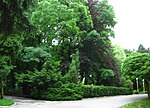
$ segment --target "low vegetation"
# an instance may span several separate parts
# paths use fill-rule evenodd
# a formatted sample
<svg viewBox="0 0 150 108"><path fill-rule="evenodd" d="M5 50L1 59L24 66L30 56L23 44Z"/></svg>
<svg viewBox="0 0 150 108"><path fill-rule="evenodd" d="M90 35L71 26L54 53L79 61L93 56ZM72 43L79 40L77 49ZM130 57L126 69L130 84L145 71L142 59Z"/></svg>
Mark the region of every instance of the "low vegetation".
<svg viewBox="0 0 150 108"><path fill-rule="evenodd" d="M7 99L0 99L0 106L9 106L14 104L11 100Z"/></svg>
<svg viewBox="0 0 150 108"><path fill-rule="evenodd" d="M128 95L133 93L131 89L126 88L122 87L118 87L104 86L98 86L84 85L83 89L84 93L83 97L87 98L94 97L108 96L123 95Z"/></svg>
<svg viewBox="0 0 150 108"><path fill-rule="evenodd" d="M150 108L150 100L148 99L144 99L139 101L123 106L122 108Z"/></svg>
<svg viewBox="0 0 150 108"><path fill-rule="evenodd" d="M108 96L123 95L127 95L132 94L132 90L128 89L129 88L119 87L103 86L84 85L80 84L76 84L70 83L71 84L67 84L60 86L62 87L54 88L50 88L45 91L46 92L41 92L38 96L38 93L34 92L32 93L31 97L36 99L57 100L57 101L64 100L80 100L84 98L100 97L104 96Z"/></svg>

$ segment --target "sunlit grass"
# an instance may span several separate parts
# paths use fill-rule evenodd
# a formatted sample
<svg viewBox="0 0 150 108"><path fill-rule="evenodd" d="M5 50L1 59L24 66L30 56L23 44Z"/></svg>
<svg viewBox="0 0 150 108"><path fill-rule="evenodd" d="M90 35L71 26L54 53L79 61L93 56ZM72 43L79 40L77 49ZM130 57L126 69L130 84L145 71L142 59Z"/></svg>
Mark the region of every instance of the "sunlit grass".
<svg viewBox="0 0 150 108"><path fill-rule="evenodd" d="M150 99L142 99L144 100L137 101L133 103L123 106L122 108L150 108Z"/></svg>
<svg viewBox="0 0 150 108"><path fill-rule="evenodd" d="M9 106L13 104L13 101L12 101L8 99L0 99L0 106Z"/></svg>

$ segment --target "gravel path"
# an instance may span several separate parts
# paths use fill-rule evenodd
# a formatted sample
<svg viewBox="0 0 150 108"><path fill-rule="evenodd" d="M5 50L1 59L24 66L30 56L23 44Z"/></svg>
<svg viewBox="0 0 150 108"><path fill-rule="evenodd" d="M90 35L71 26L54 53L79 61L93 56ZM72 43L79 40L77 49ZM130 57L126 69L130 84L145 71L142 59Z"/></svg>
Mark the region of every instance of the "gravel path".
<svg viewBox="0 0 150 108"><path fill-rule="evenodd" d="M11 107L8 108L121 108L122 105L123 107L123 105L131 103L140 99L147 98L147 95L145 94L141 94L143 95L135 95L119 96L106 97L94 98L90 98L77 101L48 101L40 100L36 100L25 98L17 97L7 96L6 98L12 99L12 100L17 104ZM4 108L2 107L0 107L0 108Z"/></svg>

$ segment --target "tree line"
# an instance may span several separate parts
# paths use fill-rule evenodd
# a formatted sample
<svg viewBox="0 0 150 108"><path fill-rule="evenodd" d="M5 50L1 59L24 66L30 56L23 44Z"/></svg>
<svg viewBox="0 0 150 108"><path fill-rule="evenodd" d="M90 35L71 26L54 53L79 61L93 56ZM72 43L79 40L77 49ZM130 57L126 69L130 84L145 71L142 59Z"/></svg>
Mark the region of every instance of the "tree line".
<svg viewBox="0 0 150 108"><path fill-rule="evenodd" d="M78 84L84 81L84 84L91 85L118 86L124 86L121 77L121 63L122 63L114 51L110 37L115 37L113 29L116 23L113 7L109 4L107 0L100 1L96 0L31 0L33 1L27 0L22 1L14 0L2 0L0 4L0 70L1 92L1 98L3 98L4 91L3 89L5 85L5 92L9 94L18 94L22 95L29 96L37 95L44 92L50 88L55 88L60 87L65 84L73 83ZM128 86L132 84L126 85Z"/></svg>

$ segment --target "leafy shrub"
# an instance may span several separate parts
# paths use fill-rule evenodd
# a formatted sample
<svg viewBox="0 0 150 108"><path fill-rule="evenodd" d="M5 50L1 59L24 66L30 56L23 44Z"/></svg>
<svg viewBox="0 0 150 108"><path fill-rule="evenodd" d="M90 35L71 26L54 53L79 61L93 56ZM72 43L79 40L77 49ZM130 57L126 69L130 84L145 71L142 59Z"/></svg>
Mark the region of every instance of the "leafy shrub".
<svg viewBox="0 0 150 108"><path fill-rule="evenodd" d="M133 82L131 80L127 79L126 78L122 76L121 78L121 82L123 87L129 88L133 90Z"/></svg>
<svg viewBox="0 0 150 108"><path fill-rule="evenodd" d="M0 106L9 106L13 104L14 104L14 102L8 99L0 99Z"/></svg>
<svg viewBox="0 0 150 108"><path fill-rule="evenodd" d="M121 87L117 87L103 86L98 86L84 85L83 88L83 97L85 98L96 97L107 96L122 95L127 95L132 94L132 90L127 88Z"/></svg>
<svg viewBox="0 0 150 108"><path fill-rule="evenodd" d="M106 96L123 95L127 95L132 94L132 90L127 88L121 87L102 86L98 86L88 85L77 84L69 83L70 84L65 84L60 88L49 88L46 92L41 95L42 100L43 99L50 100L59 100L57 101L64 100L78 100L84 98L88 98L97 97Z"/></svg>
<svg viewBox="0 0 150 108"><path fill-rule="evenodd" d="M46 92L41 95L41 99L60 101L61 100L79 100L83 98L83 93L81 88L83 87L79 84L75 84L71 83L70 84L66 84L64 85L60 88L49 88Z"/></svg>
<svg viewBox="0 0 150 108"><path fill-rule="evenodd" d="M133 94L140 94L140 92L136 90L133 90Z"/></svg>
<svg viewBox="0 0 150 108"><path fill-rule="evenodd" d="M48 88L47 90L42 93L38 95L40 99L52 100L52 101L56 100L54 101L67 100L79 100L83 98L88 98L97 97L106 96L123 95L127 95L132 94L132 90L128 88L120 87L103 86L84 85L80 84L68 83L70 84L64 84L59 87L52 88Z"/></svg>

